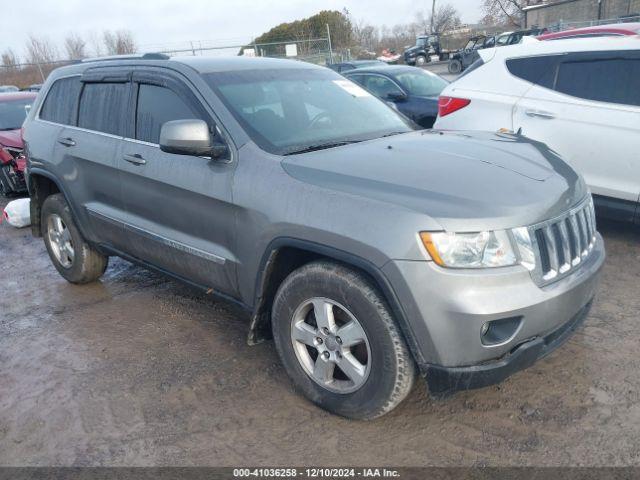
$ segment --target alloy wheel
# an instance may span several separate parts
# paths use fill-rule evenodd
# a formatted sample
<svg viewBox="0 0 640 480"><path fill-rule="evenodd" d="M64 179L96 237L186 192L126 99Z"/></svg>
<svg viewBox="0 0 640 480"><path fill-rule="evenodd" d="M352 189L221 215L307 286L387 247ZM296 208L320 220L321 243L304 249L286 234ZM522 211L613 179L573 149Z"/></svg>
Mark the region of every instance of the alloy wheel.
<svg viewBox="0 0 640 480"><path fill-rule="evenodd" d="M362 387L368 378L371 367L371 355L369 342L366 333L354 315L343 306L327 298L316 297L303 302L294 312L291 328L291 339L297 359L304 370L313 381L330 391L342 394L352 393Z"/></svg>
<svg viewBox="0 0 640 480"><path fill-rule="evenodd" d="M47 222L47 233L50 245L51 248L56 259L64 268L69 268L72 266L75 256L75 252L72 241L71 235L69 230L60 216L56 214L49 215Z"/></svg>

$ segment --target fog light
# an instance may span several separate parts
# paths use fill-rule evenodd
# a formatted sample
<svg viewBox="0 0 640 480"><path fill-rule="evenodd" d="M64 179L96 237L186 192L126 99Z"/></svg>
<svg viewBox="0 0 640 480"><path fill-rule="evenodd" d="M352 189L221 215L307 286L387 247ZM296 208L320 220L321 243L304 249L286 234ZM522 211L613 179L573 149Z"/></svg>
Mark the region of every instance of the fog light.
<svg viewBox="0 0 640 480"><path fill-rule="evenodd" d="M522 322L522 316L511 317L485 322L481 329L481 343L488 346L493 346L506 343L512 339L519 329Z"/></svg>

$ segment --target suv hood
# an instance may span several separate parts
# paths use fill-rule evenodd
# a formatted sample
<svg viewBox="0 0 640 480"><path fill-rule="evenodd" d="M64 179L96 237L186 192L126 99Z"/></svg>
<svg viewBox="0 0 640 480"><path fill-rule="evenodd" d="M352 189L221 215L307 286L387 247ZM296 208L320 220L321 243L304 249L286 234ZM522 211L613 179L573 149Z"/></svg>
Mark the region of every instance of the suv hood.
<svg viewBox="0 0 640 480"><path fill-rule="evenodd" d="M12 130L0 131L0 145L16 148L23 148L23 141L22 141L20 129L15 129L17 130Z"/></svg>
<svg viewBox="0 0 640 480"><path fill-rule="evenodd" d="M584 198L588 191L582 178L545 145L518 135L477 132L451 132L430 130L403 134L335 148L286 157L282 163L286 172L298 180L330 189L394 204L429 216L448 231L475 231L531 225L559 215Z"/></svg>

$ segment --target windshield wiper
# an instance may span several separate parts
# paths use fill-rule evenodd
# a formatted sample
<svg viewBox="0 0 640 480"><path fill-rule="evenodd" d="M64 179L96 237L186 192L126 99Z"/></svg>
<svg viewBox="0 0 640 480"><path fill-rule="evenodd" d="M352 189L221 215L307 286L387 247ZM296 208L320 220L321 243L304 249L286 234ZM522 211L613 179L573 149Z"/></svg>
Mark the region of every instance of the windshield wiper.
<svg viewBox="0 0 640 480"><path fill-rule="evenodd" d="M304 146L304 147L283 153L284 156L304 153L326 149L342 146L349 144L357 143L363 140L348 140L350 141L330 142L324 143Z"/></svg>
<svg viewBox="0 0 640 480"><path fill-rule="evenodd" d="M393 136L405 133L408 133L408 131L394 131L396 132L392 132L382 135L381 138Z"/></svg>

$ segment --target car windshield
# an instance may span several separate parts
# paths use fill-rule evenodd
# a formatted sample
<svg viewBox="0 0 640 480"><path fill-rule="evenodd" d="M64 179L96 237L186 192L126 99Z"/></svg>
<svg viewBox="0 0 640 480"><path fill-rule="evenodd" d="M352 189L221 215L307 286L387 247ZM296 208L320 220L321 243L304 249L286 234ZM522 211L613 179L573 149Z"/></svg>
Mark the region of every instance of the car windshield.
<svg viewBox="0 0 640 480"><path fill-rule="evenodd" d="M326 148L343 144L371 139L412 130L408 123L392 109L359 86L328 69L308 68L292 68L288 69L261 69L211 73L202 75L249 135L261 148L271 153L282 155L299 153L306 150Z"/></svg>
<svg viewBox="0 0 640 480"><path fill-rule="evenodd" d="M473 49L474 46L477 40L476 39L472 39L468 41L468 42L464 48L465 50L469 50Z"/></svg>
<svg viewBox="0 0 640 480"><path fill-rule="evenodd" d="M33 102L32 97L27 99L20 99L0 102L0 131L20 129L24 121Z"/></svg>
<svg viewBox="0 0 640 480"><path fill-rule="evenodd" d="M448 82L435 74L419 69L412 69L412 71L403 72L394 75L397 80L410 95L433 97L439 96L442 91L448 84Z"/></svg>

